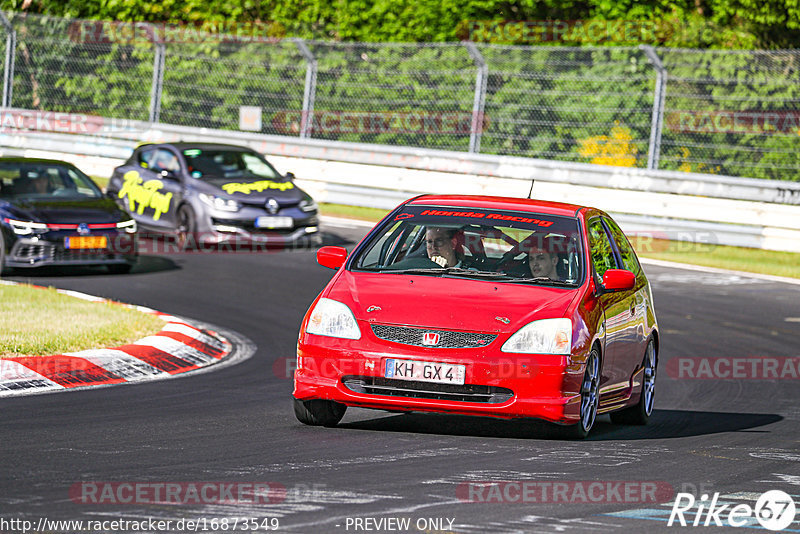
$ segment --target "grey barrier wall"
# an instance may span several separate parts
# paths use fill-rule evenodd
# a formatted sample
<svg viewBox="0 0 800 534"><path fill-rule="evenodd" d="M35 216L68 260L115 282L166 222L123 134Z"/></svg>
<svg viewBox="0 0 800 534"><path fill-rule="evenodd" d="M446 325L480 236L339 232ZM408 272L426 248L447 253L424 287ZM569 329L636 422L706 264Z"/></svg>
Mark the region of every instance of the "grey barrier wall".
<svg viewBox="0 0 800 534"><path fill-rule="evenodd" d="M482 43L348 43L282 39L255 32L246 35L200 34L195 28L61 19L7 12L0 22L0 46L4 60L3 107L56 112L82 113L106 117L322 140L377 144L634 168L800 181L800 51L733 51L627 47L500 46Z"/></svg>

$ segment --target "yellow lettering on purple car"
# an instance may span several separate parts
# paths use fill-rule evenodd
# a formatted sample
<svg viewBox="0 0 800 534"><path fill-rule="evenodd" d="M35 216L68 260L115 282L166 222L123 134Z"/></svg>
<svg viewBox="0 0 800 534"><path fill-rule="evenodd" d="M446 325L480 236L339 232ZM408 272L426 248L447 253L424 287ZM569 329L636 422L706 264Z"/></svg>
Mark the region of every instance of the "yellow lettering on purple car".
<svg viewBox="0 0 800 534"><path fill-rule="evenodd" d="M123 176L124 183L118 194L119 199L127 196L128 204L131 211L135 211L139 214L143 214L144 209L149 207L154 209L153 220L158 220L162 213L168 212L170 208L170 204L173 192L164 193L158 192L163 186L163 181L155 179L143 183L143 180L137 171L128 171Z"/></svg>
<svg viewBox="0 0 800 534"><path fill-rule="evenodd" d="M294 188L294 184L291 182L276 182L268 180L263 180L249 183L228 183L221 186L221 187L226 193L231 194L238 192L245 194L249 194L254 191L261 192L268 189L275 189L283 191Z"/></svg>

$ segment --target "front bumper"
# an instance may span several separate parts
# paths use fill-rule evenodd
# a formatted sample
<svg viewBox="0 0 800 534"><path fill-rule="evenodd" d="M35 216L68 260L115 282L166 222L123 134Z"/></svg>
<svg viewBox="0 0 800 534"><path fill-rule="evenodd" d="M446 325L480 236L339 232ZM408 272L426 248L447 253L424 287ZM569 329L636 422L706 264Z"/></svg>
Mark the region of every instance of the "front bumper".
<svg viewBox="0 0 800 534"><path fill-rule="evenodd" d="M298 363L294 378L294 397L300 400L328 399L350 406L396 411L437 412L505 418L535 418L557 423L572 424L579 420L580 400L579 389L583 370L583 363L573 363L571 357L548 355L518 355L501 353L494 347L503 344L498 340L482 349L431 349L394 344L382 346L369 340L350 341L304 334L305 341L298 344ZM386 361L390 358L465 365L465 386L457 386L384 379Z"/></svg>
<svg viewBox="0 0 800 534"><path fill-rule="evenodd" d="M310 214L303 212L298 208L286 208L273 216L292 220L291 226L284 228L260 228L256 226L256 220L261 217L271 217L264 210L250 207L246 207L235 213L223 212L212 210L199 229L198 242L209 245L228 243L250 243L258 245L287 244L300 243L321 244L321 235L319 229L319 220L316 212Z"/></svg>
<svg viewBox="0 0 800 534"><path fill-rule="evenodd" d="M98 249L70 249L65 246L65 238L76 236L63 232L48 232L47 234L31 237L19 238L14 241L5 259L5 265L14 268L26 268L53 265L106 265L135 263L138 255L138 245L135 235L120 233L98 234L107 236L107 247Z"/></svg>

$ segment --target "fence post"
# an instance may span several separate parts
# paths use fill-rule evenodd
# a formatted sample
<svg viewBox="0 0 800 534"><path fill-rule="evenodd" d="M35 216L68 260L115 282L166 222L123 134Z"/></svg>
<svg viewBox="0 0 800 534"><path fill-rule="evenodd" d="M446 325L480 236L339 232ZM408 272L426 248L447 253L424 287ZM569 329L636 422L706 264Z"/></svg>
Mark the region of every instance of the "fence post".
<svg viewBox="0 0 800 534"><path fill-rule="evenodd" d="M654 94L653 108L651 122L651 132L648 151L648 158L647 169L657 170L659 165L661 140L662 136L665 94L666 92L667 72L655 50L652 46L646 45L640 45L639 48L644 51L655 70L657 75Z"/></svg>
<svg viewBox="0 0 800 534"><path fill-rule="evenodd" d="M11 107L12 103L15 54L16 44L16 32L11 23L4 12L0 10L0 22L7 32L4 69L4 76L2 100L2 107L7 108Z"/></svg>
<svg viewBox="0 0 800 534"><path fill-rule="evenodd" d="M162 42L155 42L153 73L151 91L151 97L149 115L149 122L154 123L159 122L160 118L162 94L163 80L165 64L165 44ZM154 31L152 35L157 35Z"/></svg>
<svg viewBox="0 0 800 534"><path fill-rule="evenodd" d="M473 41L465 41L464 45L475 63L477 68L473 105L469 149L469 153L476 153L480 152L481 137L484 124L484 113L488 74L488 67L482 55Z"/></svg>
<svg viewBox="0 0 800 534"><path fill-rule="evenodd" d="M317 62L314 56L304 41L299 38L292 38L293 41L307 62L307 66L304 89L303 104L300 129L300 138L310 138L312 133L314 105L316 89L317 73Z"/></svg>

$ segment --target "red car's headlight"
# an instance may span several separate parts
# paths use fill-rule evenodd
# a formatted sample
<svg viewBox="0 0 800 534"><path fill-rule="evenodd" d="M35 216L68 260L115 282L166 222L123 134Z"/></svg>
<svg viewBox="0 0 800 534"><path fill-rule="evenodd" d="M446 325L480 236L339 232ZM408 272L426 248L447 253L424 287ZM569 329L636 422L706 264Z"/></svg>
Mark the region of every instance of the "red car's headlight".
<svg viewBox="0 0 800 534"><path fill-rule="evenodd" d="M352 311L345 304L331 299L321 298L317 303L311 313L306 329L307 333L331 337L357 340L362 336Z"/></svg>
<svg viewBox="0 0 800 534"><path fill-rule="evenodd" d="M501 352L512 353L555 354L563 355L571 352L572 327L571 320L566 318L558 318L554 319L546 319L530 322L515 333L501 346Z"/></svg>

